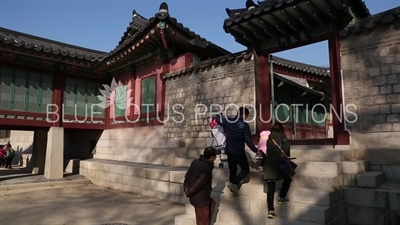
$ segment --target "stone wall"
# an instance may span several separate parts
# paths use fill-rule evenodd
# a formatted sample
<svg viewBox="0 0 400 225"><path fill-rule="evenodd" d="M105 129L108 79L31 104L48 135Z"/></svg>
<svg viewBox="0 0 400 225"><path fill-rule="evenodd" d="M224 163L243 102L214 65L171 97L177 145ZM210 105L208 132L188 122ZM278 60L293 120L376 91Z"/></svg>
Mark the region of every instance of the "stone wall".
<svg viewBox="0 0 400 225"><path fill-rule="evenodd" d="M163 138L164 129L163 126L150 126L146 127L125 128L104 130L100 137L98 139L96 146L95 154L93 154L93 158L98 159L103 159L133 162L160 164L156 162L168 157L172 157L174 153L174 149L178 149L182 144L180 139L173 138L167 139ZM165 150L163 154L158 154L161 148Z"/></svg>
<svg viewBox="0 0 400 225"><path fill-rule="evenodd" d="M236 116L238 107L245 106L250 109L250 116L248 120L254 119L255 92L254 75L254 60L238 60L231 63L227 63L223 65L215 65L204 70L197 71L171 78L166 81L166 94L165 101L166 107L165 116L170 112L170 117L164 124L164 138L181 138L186 141L192 140L196 142L204 143L205 139L207 144L211 144L212 138L209 127L209 121L208 117L213 116L220 111L229 116ZM250 128L255 132L255 122L249 122ZM173 105L177 106L182 105L175 108L177 112L173 112Z"/></svg>
<svg viewBox="0 0 400 225"><path fill-rule="evenodd" d="M353 34L345 38L340 41L341 48L345 104L355 104L357 108L356 112L357 116L357 120L354 124L347 123L347 127L351 133L351 144L356 150L356 157L369 160L373 170L382 170L384 165L400 165L400 151L398 141L400 137L400 51L400 20L397 19L390 24L379 24L376 29L362 32L360 35ZM356 119L353 115L347 114L350 120ZM400 166L396 169L400 172ZM395 178L400 181L400 177Z"/></svg>

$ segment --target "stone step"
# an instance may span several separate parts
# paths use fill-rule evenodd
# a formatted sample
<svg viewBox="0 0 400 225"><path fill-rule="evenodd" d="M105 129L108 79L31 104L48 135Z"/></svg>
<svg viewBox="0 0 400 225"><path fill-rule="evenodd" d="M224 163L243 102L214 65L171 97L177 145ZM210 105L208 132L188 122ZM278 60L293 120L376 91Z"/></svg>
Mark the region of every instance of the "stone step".
<svg viewBox="0 0 400 225"><path fill-rule="evenodd" d="M329 224L332 220L341 215L345 213L345 203L343 199L337 206L331 207L318 206L314 206L306 204L294 203L292 202L286 205L276 205L275 210L278 218L282 218L294 220L302 221L310 223L323 224ZM264 224L268 220L267 215L267 210L258 212L247 211L239 209L230 209L221 207L218 209L217 222L232 223L239 221L244 222L244 224Z"/></svg>
<svg viewBox="0 0 400 225"><path fill-rule="evenodd" d="M400 211L400 183L385 182L377 189L355 188L345 188L345 199L347 204L350 205L362 207L369 207L374 206L375 208L391 210L396 211Z"/></svg>
<svg viewBox="0 0 400 225"><path fill-rule="evenodd" d="M265 219L261 221L259 222L261 223L248 223L248 221L244 222L242 219L236 220L238 221L222 222L218 222L218 221L211 224L218 225L317 225L316 223L312 223L306 222L290 219L275 217L277 218L271 219ZM180 215L175 217L175 225L192 225L196 224L195 216L191 215L183 214L185 215Z"/></svg>
<svg viewBox="0 0 400 225"><path fill-rule="evenodd" d="M342 164L339 162L321 162L301 161L296 159L292 161L298 165L296 172L298 174L317 174L334 175L338 175L342 173Z"/></svg>
<svg viewBox="0 0 400 225"><path fill-rule="evenodd" d="M368 161L366 160L353 160L349 161L343 161L342 164L342 170L344 174L358 174L366 172L368 169Z"/></svg>
<svg viewBox="0 0 400 225"><path fill-rule="evenodd" d="M368 172L362 173L357 175L356 178L356 183L358 187L371 188L377 188L384 182L385 178L385 176L383 172L376 171L370 171Z"/></svg>
<svg viewBox="0 0 400 225"><path fill-rule="evenodd" d="M336 203L343 198L344 194L343 190L329 190L315 189L296 187L290 187L287 197L290 201L308 204L326 206L330 206ZM223 192L219 191L213 191L212 194L215 199L219 199L222 201L221 204L235 205L239 203L250 206L248 208L250 209L252 204L259 205L265 205L266 201L267 184L253 188L248 188L247 187L246 191L250 191L252 189L253 195L244 194L243 190L240 190L240 194L239 198L229 198L230 190L226 187ZM278 184L277 186L275 196L275 200L277 200L279 194L280 188ZM245 186L242 187L245 188Z"/></svg>
<svg viewBox="0 0 400 225"><path fill-rule="evenodd" d="M108 160L90 159L81 161L80 174L91 180L95 184L120 190L142 194L185 204L186 200L183 194L183 189L182 184L187 168L185 167L172 167L156 165Z"/></svg>
<svg viewBox="0 0 400 225"><path fill-rule="evenodd" d="M342 214L345 213L345 201L343 200L338 201L330 206L315 205L296 202L291 200L288 204L282 205L275 203L275 212L281 217L323 224L329 222L333 219ZM223 218L218 221L227 222L222 215L225 213L229 213L233 212L239 215L244 215L264 218L265 214L268 210L267 205L265 200L257 200L245 198L241 196L234 198L230 198L224 195L219 197L219 199L213 196L217 203L219 211L218 218ZM192 205L188 204L186 206L186 214L194 216L194 210Z"/></svg>
<svg viewBox="0 0 400 225"><path fill-rule="evenodd" d="M187 154L187 150L184 148L152 148L151 151L151 155L148 156L155 157L175 157L186 158Z"/></svg>
<svg viewBox="0 0 400 225"><path fill-rule="evenodd" d="M328 149L314 150L298 150L294 149L295 147L291 150L291 157L295 157L300 161L305 161L326 162L340 162L348 160L352 160L354 157L354 151L352 150L332 150Z"/></svg>
<svg viewBox="0 0 400 225"><path fill-rule="evenodd" d="M339 175L319 174L296 174L293 178L291 185L293 187L300 187L309 188L322 189L329 190L333 189L336 190L342 187L343 185L343 175Z"/></svg>

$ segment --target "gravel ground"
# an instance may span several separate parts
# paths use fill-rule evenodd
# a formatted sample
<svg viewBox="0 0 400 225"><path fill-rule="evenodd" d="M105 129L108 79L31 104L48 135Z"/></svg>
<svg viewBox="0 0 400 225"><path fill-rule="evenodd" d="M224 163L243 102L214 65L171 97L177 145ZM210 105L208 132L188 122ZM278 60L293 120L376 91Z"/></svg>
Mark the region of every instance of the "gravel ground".
<svg viewBox="0 0 400 225"><path fill-rule="evenodd" d="M0 192L0 225L11 225L117 225L174 225L174 217L185 213L185 206L181 204L173 203L167 201L141 195L126 193L90 184L91 185L72 185L57 187L33 188L9 190Z"/></svg>

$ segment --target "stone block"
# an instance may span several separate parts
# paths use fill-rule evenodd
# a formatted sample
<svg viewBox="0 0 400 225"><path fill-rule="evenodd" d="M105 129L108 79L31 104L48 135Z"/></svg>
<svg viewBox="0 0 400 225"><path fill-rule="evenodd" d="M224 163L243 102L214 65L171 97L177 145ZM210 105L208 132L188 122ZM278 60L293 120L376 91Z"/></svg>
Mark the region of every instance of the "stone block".
<svg viewBox="0 0 400 225"><path fill-rule="evenodd" d="M360 160L358 161L346 161L342 162L342 165L343 173L348 174L358 174L366 171L368 167L368 161L366 160Z"/></svg>
<svg viewBox="0 0 400 225"><path fill-rule="evenodd" d="M79 174L86 177L87 178L89 178L90 172L89 170L84 168L80 168L79 170Z"/></svg>
<svg viewBox="0 0 400 225"><path fill-rule="evenodd" d="M386 190L376 189L372 189L350 188L346 188L345 191L345 199L347 203L348 204L356 206L367 207L371 207L385 209L389 203L389 198L388 193Z"/></svg>
<svg viewBox="0 0 400 225"><path fill-rule="evenodd" d="M73 159L69 160L68 164L65 170L65 172L75 174L79 174L80 164L80 160L78 159Z"/></svg>
<svg viewBox="0 0 400 225"><path fill-rule="evenodd" d="M171 193L175 195L183 195L184 191L183 189L183 185L182 184L174 183L169 183L169 189L168 193Z"/></svg>
<svg viewBox="0 0 400 225"><path fill-rule="evenodd" d="M191 163L193 160L194 159L180 158L173 158L172 160L172 164L170 165L174 166L178 166L189 167Z"/></svg>
<svg viewBox="0 0 400 225"><path fill-rule="evenodd" d="M126 175L129 176L143 178L145 177L145 172L144 168L129 166L128 166L126 170Z"/></svg>
<svg viewBox="0 0 400 225"><path fill-rule="evenodd" d="M400 191L399 189L397 190L388 190L389 208L391 210L397 211L400 212Z"/></svg>
<svg viewBox="0 0 400 225"><path fill-rule="evenodd" d="M343 176L341 175L336 176L336 175L314 174L296 174L296 175L293 179L291 186L296 187L314 188L327 190L327 189L331 190L332 189L337 189L343 185Z"/></svg>
<svg viewBox="0 0 400 225"><path fill-rule="evenodd" d="M396 182L400 182L400 165L391 165L389 166L382 166L382 171L384 172L386 180L389 181Z"/></svg>
<svg viewBox="0 0 400 225"><path fill-rule="evenodd" d="M343 174L343 185L346 187L355 187L356 185L356 178L357 178L356 174Z"/></svg>
<svg viewBox="0 0 400 225"><path fill-rule="evenodd" d="M299 174L307 174L314 173L329 174L336 175L340 174L342 169L340 168L342 167L341 163L337 162L322 162L300 161L296 160L294 160L298 166L296 172Z"/></svg>
<svg viewBox="0 0 400 225"><path fill-rule="evenodd" d="M124 165L110 164L106 164L106 170L108 173L117 174L125 175L127 170L127 167L129 166Z"/></svg>
<svg viewBox="0 0 400 225"><path fill-rule="evenodd" d="M165 181L169 181L169 171L164 171L156 169L148 168L146 168L145 171L145 177L146 179L155 180Z"/></svg>
<svg viewBox="0 0 400 225"><path fill-rule="evenodd" d="M143 188L146 189L151 188L151 181L147 179L143 178L128 176L124 175L123 177L122 175L122 184L139 188Z"/></svg>
<svg viewBox="0 0 400 225"><path fill-rule="evenodd" d="M101 171L107 171L107 164L103 163L95 162L90 162L88 169L90 170Z"/></svg>
<svg viewBox="0 0 400 225"><path fill-rule="evenodd" d="M183 183L186 172L186 170L184 171L170 171L169 179L170 177L169 181L173 183L179 183L179 184Z"/></svg>
<svg viewBox="0 0 400 225"><path fill-rule="evenodd" d="M150 180L150 189L156 191L160 192L164 192L169 193L170 188L170 184L171 183L162 181L156 180Z"/></svg>
<svg viewBox="0 0 400 225"><path fill-rule="evenodd" d="M360 174L357 175L357 186L359 187L372 188L376 188L380 186L383 182L385 179L384 173L382 172L376 172L370 171L372 172L367 172Z"/></svg>
<svg viewBox="0 0 400 225"><path fill-rule="evenodd" d="M367 225L388 224L387 214L387 210L382 210L371 208L348 205L347 209L348 221L349 224Z"/></svg>

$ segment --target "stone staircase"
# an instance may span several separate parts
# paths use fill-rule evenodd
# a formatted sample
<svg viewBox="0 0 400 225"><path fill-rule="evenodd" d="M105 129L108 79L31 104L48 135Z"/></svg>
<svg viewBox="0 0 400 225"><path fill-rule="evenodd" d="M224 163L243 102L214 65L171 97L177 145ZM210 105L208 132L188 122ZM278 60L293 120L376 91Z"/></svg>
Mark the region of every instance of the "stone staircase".
<svg viewBox="0 0 400 225"><path fill-rule="evenodd" d="M400 205L391 199L400 199L399 191L375 189L382 185L384 174L378 171L367 171L369 162L362 160L353 160L353 150L321 149L302 149L295 148L292 152L292 156L297 157L295 161L298 165L297 173L293 180L288 196L290 203L286 205L276 205L277 218L273 219L267 219L266 196L267 188L262 179L262 175L253 169L245 184L240 189L240 198L230 198L226 183L229 173L226 167L218 169L218 162L215 162L213 181L213 196L217 202L217 207L214 218L215 225L267 225L298 225L327 224L331 225L360 224L367 224L354 219L353 214L365 216L357 208L376 205L374 196L384 196L384 203L379 204L386 207L391 204L391 209L400 210ZM80 161L79 173L90 179L92 183L111 188L160 198L186 205L186 214L175 217L175 225L195 225L194 209L183 195L182 184L186 171L192 160L198 156L202 149L187 150L183 148L153 148L142 156L132 157L130 162L115 160L100 159L98 158ZM253 159L249 159L253 166Z"/></svg>
<svg viewBox="0 0 400 225"><path fill-rule="evenodd" d="M293 180L288 195L290 203L286 205L281 205L275 204L275 209L277 216L275 219L267 219L266 194L267 188L262 179L262 174L252 171L249 177L249 182L241 186L239 198L229 198L229 189L224 186L229 172L225 169L216 169L214 173L215 186L213 190L213 196L217 201L218 209L214 217L215 225L233 224L234 225L263 225L267 224L276 225L280 224L289 225L293 224L304 225L319 224L342 225L347 223L346 208L343 185L344 187L345 177L353 177L357 178L358 174L366 172L367 166L367 162L363 161L352 160L352 150L343 150L323 149L321 150L292 150L292 156L297 157L295 161L298 165L297 173ZM175 218L175 225L184 225L195 224L194 209L190 204L186 204L186 214ZM279 196L277 191L276 198Z"/></svg>

